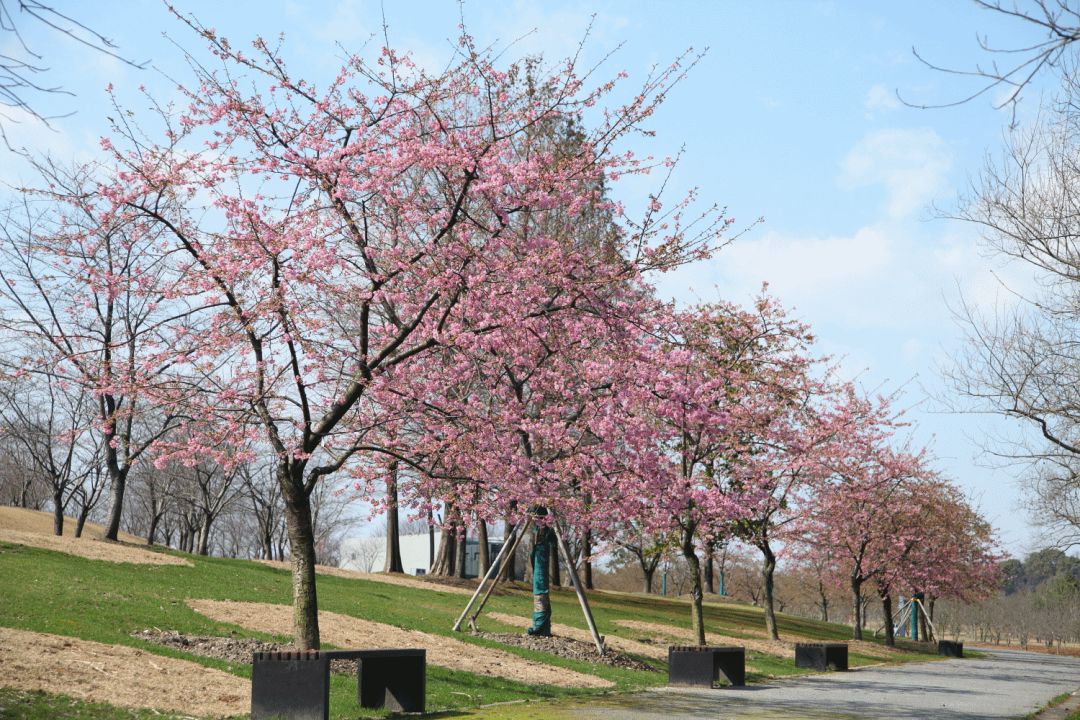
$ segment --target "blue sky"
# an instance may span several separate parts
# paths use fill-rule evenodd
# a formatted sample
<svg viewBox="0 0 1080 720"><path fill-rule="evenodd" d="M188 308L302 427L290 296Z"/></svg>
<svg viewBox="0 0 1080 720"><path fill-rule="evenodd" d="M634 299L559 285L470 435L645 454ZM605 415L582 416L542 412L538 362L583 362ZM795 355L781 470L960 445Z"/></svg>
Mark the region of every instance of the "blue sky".
<svg viewBox="0 0 1080 720"><path fill-rule="evenodd" d="M946 393L936 368L955 354L960 333L949 309L962 297L990 311L1007 297L1000 282L1023 288L1030 278L981 254L974 228L936 218L929 206L952 207L980 168L986 153L999 150L1009 116L984 99L957 108L927 111L905 107L896 100L896 90L915 101L955 100L972 88L961 79L930 71L914 60L912 46L939 64L966 68L986 59L976 44L976 30L1001 46L1019 46L1032 35L971 4L958 2L575 2L520 0L499 3L474 0L464 7L468 28L481 44L515 42L509 54L542 53L551 59L573 52L595 12L585 57L598 59L622 44L606 67L640 79L654 63L665 64L689 46L710 51L649 124L658 135L636 149L659 156L686 152L673 180L678 190L698 186L704 199L725 204L740 226L762 216L766 221L709 261L660 279L660 292L686 302L701 299L747 300L763 283L816 329L822 350L840 357L844 371L870 388L904 389L904 404L917 424L916 439L933 445L940 468L959 482L996 526L1012 552L1025 552L1036 537L1019 508L1015 470L990 469L978 454L983 430L1010 427L991 420L940 413L927 395ZM189 78L178 45L200 55L202 45L157 2L58 2L58 6L109 36L129 59L150 61L156 69L137 70L24 23L25 38L53 69L51 80L77 92L77 97L45 98L39 105L77 114L55 121L51 131L29 122L6 126L13 143L63 156L91 156L111 114L103 88L111 82L136 111L139 84L167 98L175 80ZM228 3L176 0L177 5L242 45L258 35L286 34L285 55L294 71L317 82L330 78L342 46L378 48L384 11L394 46L411 50L420 62L434 64L447 57L458 20L458 4L449 0L406 2L239 0ZM0 179L15 182L25 171L5 156ZM1041 87L1035 87L1021 107L1021 121L1035 112ZM620 189L627 203L641 202L644 185Z"/></svg>

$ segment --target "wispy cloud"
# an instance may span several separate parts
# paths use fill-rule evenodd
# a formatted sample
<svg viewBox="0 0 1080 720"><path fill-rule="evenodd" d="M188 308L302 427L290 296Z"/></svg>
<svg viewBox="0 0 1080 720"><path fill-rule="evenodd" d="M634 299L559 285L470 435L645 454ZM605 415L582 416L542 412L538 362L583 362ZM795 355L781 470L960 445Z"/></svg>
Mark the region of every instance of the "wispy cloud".
<svg viewBox="0 0 1080 720"><path fill-rule="evenodd" d="M892 219L909 217L923 208L946 187L946 177L951 165L951 154L945 141L932 129L885 129L873 132L859 140L843 161L839 183L842 188L853 189L881 184L887 192L887 212Z"/></svg>

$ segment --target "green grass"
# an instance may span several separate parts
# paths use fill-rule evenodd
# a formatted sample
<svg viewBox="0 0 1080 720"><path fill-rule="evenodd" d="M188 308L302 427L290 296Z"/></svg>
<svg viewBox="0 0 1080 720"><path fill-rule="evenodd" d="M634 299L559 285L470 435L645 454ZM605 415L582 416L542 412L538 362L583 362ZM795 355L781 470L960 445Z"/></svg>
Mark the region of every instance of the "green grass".
<svg viewBox="0 0 1080 720"><path fill-rule="evenodd" d="M255 562L193 557L192 566L123 564L89 560L26 546L0 543L0 577L4 578L3 600L0 604L0 625L140 648L150 653L186 659L250 678L250 667L188 654L130 637L132 631L157 628L202 635L239 635L277 641L289 640L210 620L186 607L186 599L213 599L288 604L292 598L288 572ZM318 588L320 609L454 638L610 680L619 693L666 683L664 663L641 657L661 672L634 671L561 658L523 648L509 647L450 629L467 599L460 594L321 575ZM447 711L521 700L558 700L597 694L596 690L579 690L527 684L428 665L427 705L430 711ZM688 627L689 613L686 603L675 599L608 593L591 593L590 602L600 633L650 641L647 633L632 632L616 623L621 619ZM72 701L56 695L0 694L0 718L140 718L144 715ZM748 631L765 626L761 609L728 603L707 603L705 610L707 630L738 638L760 637ZM521 632L531 615L531 595L522 590L492 597L487 610L521 617L517 627L482 616L480 626L491 632ZM779 632L824 640L847 640L849 627L779 614ZM750 682L806 672L795 668L792 659L749 652L746 661L757 670L749 675ZM331 684L332 716L337 720L357 717L354 679L335 675ZM587 628L575 596L570 590L551 594L555 622ZM849 659L852 667L881 661L852 653ZM897 656L896 660L921 660L933 657L915 652Z"/></svg>

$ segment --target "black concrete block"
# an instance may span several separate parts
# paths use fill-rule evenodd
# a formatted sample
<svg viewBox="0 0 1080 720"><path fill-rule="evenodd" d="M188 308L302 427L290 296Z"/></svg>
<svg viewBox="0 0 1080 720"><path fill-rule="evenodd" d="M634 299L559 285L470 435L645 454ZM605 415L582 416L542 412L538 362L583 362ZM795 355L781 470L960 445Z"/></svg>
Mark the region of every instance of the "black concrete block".
<svg viewBox="0 0 1080 720"><path fill-rule="evenodd" d="M795 643L795 667L810 668L824 671L829 669L841 671L848 671L848 645L844 643Z"/></svg>
<svg viewBox="0 0 1080 720"><path fill-rule="evenodd" d="M670 646L668 656L669 685L679 685L712 687L722 671L732 686L745 686L745 649L741 647L681 646Z"/></svg>
<svg viewBox="0 0 1080 720"><path fill-rule="evenodd" d="M938 644L938 650L939 656L962 658L963 656L963 643L961 642L941 640Z"/></svg>
<svg viewBox="0 0 1080 720"><path fill-rule="evenodd" d="M327 720L329 716L329 657L317 651L255 653L253 657L251 692L251 720Z"/></svg>

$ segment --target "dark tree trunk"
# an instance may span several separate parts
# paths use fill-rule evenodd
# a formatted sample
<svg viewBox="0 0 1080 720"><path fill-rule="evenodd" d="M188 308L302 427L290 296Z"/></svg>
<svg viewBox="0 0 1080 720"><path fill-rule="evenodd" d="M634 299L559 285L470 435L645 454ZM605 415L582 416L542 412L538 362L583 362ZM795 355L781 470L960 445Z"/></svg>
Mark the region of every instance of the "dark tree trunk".
<svg viewBox="0 0 1080 720"><path fill-rule="evenodd" d="M386 538L385 559L383 571L390 573L404 573L400 547L400 540L398 506L398 484L397 480L398 468L398 463L395 459L389 463L386 482L387 504Z"/></svg>
<svg viewBox="0 0 1080 720"><path fill-rule="evenodd" d="M478 576L482 578L487 574L490 566L490 557L488 537L486 521L478 517L477 522L478 558Z"/></svg>
<svg viewBox="0 0 1080 720"><path fill-rule="evenodd" d="M821 620L824 622L829 622L829 600L823 583L819 582L818 587L819 598L820 598L819 606L821 610Z"/></svg>
<svg viewBox="0 0 1080 720"><path fill-rule="evenodd" d="M591 558L592 546L592 538L591 531L587 530L583 533L582 540L583 564L585 589L591 590L594 589L593 584L593 578Z"/></svg>
<svg viewBox="0 0 1080 720"><path fill-rule="evenodd" d="M862 580L853 576L851 580L852 604L853 639L858 640L862 640L862 605L861 590Z"/></svg>
<svg viewBox="0 0 1080 720"><path fill-rule="evenodd" d="M515 552L507 557L505 561L505 567L500 579L504 581L514 580L516 577L516 549ZM511 537L515 531L516 525L508 520L505 525L506 529L504 536L504 542L509 542ZM507 551L509 554L509 547Z"/></svg>
<svg viewBox="0 0 1080 720"><path fill-rule="evenodd" d="M105 539L117 541L120 528L126 481L126 472L122 471L110 472L110 501L106 528Z"/></svg>
<svg viewBox="0 0 1080 720"><path fill-rule="evenodd" d="M764 590L764 604L766 627L769 637L774 640L779 640L775 611L774 585L776 562L776 557L766 539L759 547L763 554L762 575Z"/></svg>
<svg viewBox="0 0 1080 720"><path fill-rule="evenodd" d="M709 594L714 594L714 546L710 543L705 545L705 552L703 572L704 582L704 591Z"/></svg>
<svg viewBox="0 0 1080 720"><path fill-rule="evenodd" d="M892 618L892 601L890 593L884 593L881 597L882 609L885 625L885 645L891 647L895 647L895 636Z"/></svg>
<svg viewBox="0 0 1080 720"><path fill-rule="evenodd" d="M285 504L286 522L292 562L293 606L293 643L299 650L320 649L320 634L317 610L316 575L315 571L316 557L310 499L303 489L303 467L282 463L277 472Z"/></svg>
<svg viewBox="0 0 1080 720"><path fill-rule="evenodd" d="M146 538L146 543L148 546L154 544L158 527L161 519L161 515L157 513L152 514L150 523Z"/></svg>
<svg viewBox="0 0 1080 720"><path fill-rule="evenodd" d="M86 522L91 509L89 506L83 506L80 511L76 520L76 524L74 536L77 538L81 537Z"/></svg>
<svg viewBox="0 0 1080 720"><path fill-rule="evenodd" d="M703 614L703 598L700 563L697 556L694 541L694 535L695 527L683 528L681 549L688 566L691 583L691 617L694 634L698 645L705 645L706 641Z"/></svg>
<svg viewBox="0 0 1080 720"><path fill-rule="evenodd" d="M648 594L652 594L653 590L653 579L655 571L655 567L649 568L645 567L643 563L642 571L644 580L643 583L643 591Z"/></svg>
<svg viewBox="0 0 1080 720"><path fill-rule="evenodd" d="M429 543L429 562L428 571L431 572L434 566L436 557L435 532L433 512L429 505L427 512Z"/></svg>
<svg viewBox="0 0 1080 720"><path fill-rule="evenodd" d="M550 545L550 558L549 562L550 578L550 585L553 587L562 587L561 578L559 553L557 543L553 542Z"/></svg>
<svg viewBox="0 0 1080 720"><path fill-rule="evenodd" d="M467 553L467 527L463 518L459 517L458 527L459 533L457 540L456 564L455 573L456 577L463 579L466 577Z"/></svg>
<svg viewBox="0 0 1080 720"><path fill-rule="evenodd" d="M64 520L64 509L62 499L62 491L56 490L53 494L53 502L54 506L53 517L54 535L59 536L63 536Z"/></svg>

